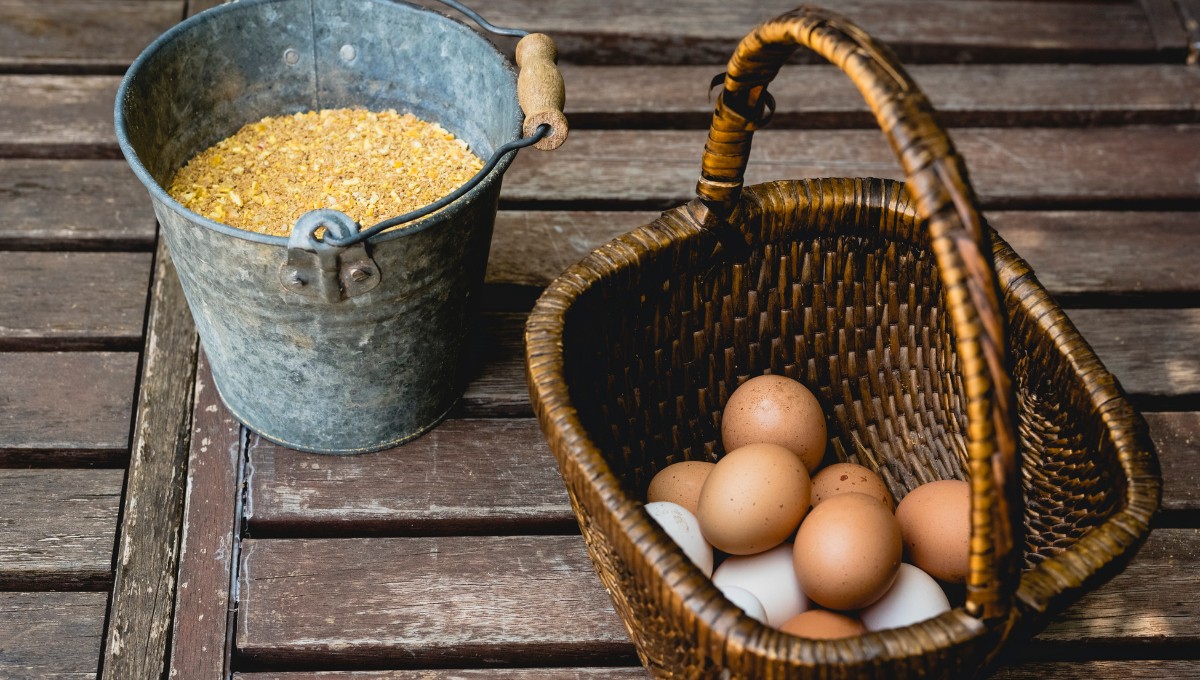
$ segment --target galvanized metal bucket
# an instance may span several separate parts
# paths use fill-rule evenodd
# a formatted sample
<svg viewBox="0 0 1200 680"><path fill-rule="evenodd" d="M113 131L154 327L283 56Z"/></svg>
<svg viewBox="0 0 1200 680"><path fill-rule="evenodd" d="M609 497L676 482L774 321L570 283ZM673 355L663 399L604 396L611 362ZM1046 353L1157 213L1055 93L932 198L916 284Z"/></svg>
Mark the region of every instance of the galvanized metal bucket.
<svg viewBox="0 0 1200 680"><path fill-rule="evenodd" d="M469 336L484 276L502 176L516 148L537 142L549 129L521 141L523 115L517 94L518 74L508 60L482 36L460 22L425 9L388 0L244 0L201 13L163 34L131 66L117 96L115 120L121 150L147 189L177 269L221 398L239 420L266 438L295 449L325 453L358 453L396 446L428 430L446 415L464 390ZM489 162L474 186L466 186L439 211L398 230L363 229L343 213L317 210L300 219L289 239L248 232L206 219L172 200L163 188L193 155L265 116L345 106L408 111L448 129Z"/></svg>

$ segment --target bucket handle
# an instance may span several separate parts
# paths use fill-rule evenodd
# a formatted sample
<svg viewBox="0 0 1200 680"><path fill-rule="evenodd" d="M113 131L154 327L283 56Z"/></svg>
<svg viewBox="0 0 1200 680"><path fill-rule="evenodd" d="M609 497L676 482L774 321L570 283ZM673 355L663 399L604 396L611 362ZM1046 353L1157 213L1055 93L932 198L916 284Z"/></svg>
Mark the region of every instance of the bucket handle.
<svg viewBox="0 0 1200 680"><path fill-rule="evenodd" d="M521 29L497 27L486 20L475 11L455 0L437 0L443 4L465 15L486 31L497 35L521 38L516 47L516 60L519 68L518 81L518 101L525 115L522 132L526 136L498 147L481 169L468 181L446 196L421 208L380 222L368 228L345 236L327 231L323 239L324 244L343 249L358 244L389 228L420 219L447 206L481 183L505 156L520 149L532 146L540 150L553 150L562 145L570 130L563 111L565 100L565 85L557 66L557 49L552 38L542 33L530 33Z"/></svg>
<svg viewBox="0 0 1200 680"><path fill-rule="evenodd" d="M1003 626L1009 619L1022 557L1022 495L1015 422L1016 408L1006 349L1005 313L991 256L991 238L981 218L964 162L933 115L932 105L888 50L844 17L825 9L805 6L758 26L742 40L729 63L704 152L698 191L705 227L715 229L723 245L748 237L727 221L738 205L753 132L769 118L774 106L766 87L797 47L806 46L846 72L862 93L904 167L908 189L920 218L927 223L957 341L958 353L968 404L968 450L971 490L971 544L966 609L974 617Z"/></svg>

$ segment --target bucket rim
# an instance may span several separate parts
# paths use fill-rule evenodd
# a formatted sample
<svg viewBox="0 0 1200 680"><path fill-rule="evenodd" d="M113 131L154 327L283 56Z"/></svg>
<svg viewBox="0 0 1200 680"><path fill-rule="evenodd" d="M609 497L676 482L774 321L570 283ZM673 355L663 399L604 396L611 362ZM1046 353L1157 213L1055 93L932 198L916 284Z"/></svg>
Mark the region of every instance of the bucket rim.
<svg viewBox="0 0 1200 680"><path fill-rule="evenodd" d="M130 65L119 84L114 103L114 125L119 148L128 165L155 201L186 217L193 224L239 239L269 245L288 247L290 236L274 236L232 226L213 220L191 210L172 197L149 172L129 139L124 109L133 82L159 51L185 33L226 13L250 10L260 5L294 2L312 2L316 0L236 0L215 6L185 19L162 33L146 47ZM432 227L464 210L466 206L498 181L516 156L514 151L501 157L491 171L472 189L442 209L398 228L390 228L366 239L365 243L376 244L412 235ZM492 43L461 20L404 0L358 0L370 4L396 6L430 15L433 19L447 22L457 30L467 33L493 54L512 80L512 98L516 100L517 72L511 60ZM495 148L521 138L522 116L519 104L511 126L511 139L502 140ZM362 232L371 227L356 222Z"/></svg>

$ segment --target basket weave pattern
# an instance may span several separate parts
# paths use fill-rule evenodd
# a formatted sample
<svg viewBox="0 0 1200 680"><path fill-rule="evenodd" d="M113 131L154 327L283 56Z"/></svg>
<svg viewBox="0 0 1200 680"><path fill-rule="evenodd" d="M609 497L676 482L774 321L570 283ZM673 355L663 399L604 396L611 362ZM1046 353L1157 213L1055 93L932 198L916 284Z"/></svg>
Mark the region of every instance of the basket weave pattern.
<svg viewBox="0 0 1200 680"><path fill-rule="evenodd" d="M834 14L806 7L755 29L734 54L706 149L698 199L604 246L558 278L540 299L526 326L527 364L532 402L563 475L594 564L648 669L661 677L968 677L983 669L1014 630L1026 635L1144 539L1159 499L1158 469L1144 422L1023 261L981 222L963 167L924 99L886 50ZM963 607L913 626L829 642L799 639L759 624L730 604L648 517L640 505L652 475L674 461L719 459L721 409L737 385L765 372L787 375L809 385L825 408L831 437L826 459L857 461L879 472L897 500L920 483L952 477L972 482L972 570ZM858 81L908 171L909 184L873 179L823 179L740 186L753 130L770 101L764 88L797 43L813 46Z"/></svg>

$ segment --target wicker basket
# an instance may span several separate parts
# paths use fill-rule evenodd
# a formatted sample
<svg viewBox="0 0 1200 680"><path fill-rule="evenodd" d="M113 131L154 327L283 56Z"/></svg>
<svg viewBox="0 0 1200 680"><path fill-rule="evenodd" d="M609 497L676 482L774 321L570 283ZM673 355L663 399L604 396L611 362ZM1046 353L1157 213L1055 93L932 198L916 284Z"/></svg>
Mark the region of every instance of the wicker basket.
<svg viewBox="0 0 1200 680"><path fill-rule="evenodd" d="M964 164L932 115L931 105L888 50L838 15L807 6L759 26L741 42L728 67L703 159L698 199L602 247L559 277L540 298L526 325L527 367L532 402L562 474L592 559L647 668L657 676L847 678L972 677L988 666L1007 639L1031 635L1055 611L1123 563L1145 537L1160 498L1160 473L1144 421L1025 263L982 221ZM963 606L923 623L842 640L808 641L765 627L728 602L644 512L642 501L651 476L671 462L720 459L720 410L739 383L766 372L788 375L812 387L826 410L831 439L825 460L850 460L877 470L898 500L918 484L941 478L969 479L972 492L971 563ZM805 45L840 67L859 87L905 168L907 184L875 179L828 179L777 182L741 188L753 131L774 108L765 87L796 47Z"/></svg>

